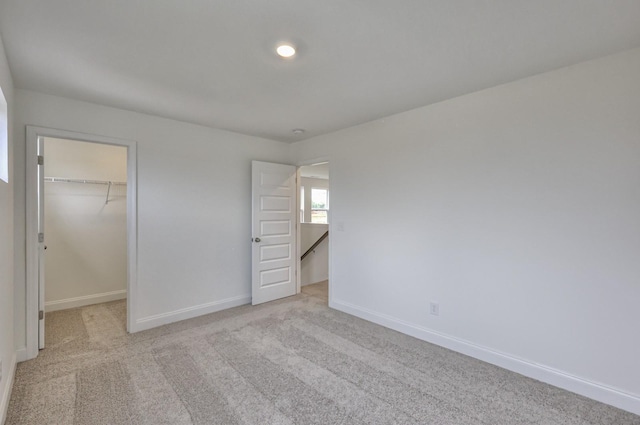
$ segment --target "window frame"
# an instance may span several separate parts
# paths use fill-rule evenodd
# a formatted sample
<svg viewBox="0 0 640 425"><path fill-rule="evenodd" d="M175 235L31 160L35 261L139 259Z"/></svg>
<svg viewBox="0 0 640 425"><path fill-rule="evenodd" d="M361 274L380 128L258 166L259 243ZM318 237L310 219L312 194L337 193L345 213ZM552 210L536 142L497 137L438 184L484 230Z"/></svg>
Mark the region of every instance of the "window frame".
<svg viewBox="0 0 640 425"><path fill-rule="evenodd" d="M326 214L326 222L322 223L315 223L316 224L329 224L329 219L330 199L329 188L319 187L312 187L310 192L311 208L311 223L314 223L313 216L313 211L324 211ZM322 191L326 192L325 208L313 208L313 191L315 190Z"/></svg>

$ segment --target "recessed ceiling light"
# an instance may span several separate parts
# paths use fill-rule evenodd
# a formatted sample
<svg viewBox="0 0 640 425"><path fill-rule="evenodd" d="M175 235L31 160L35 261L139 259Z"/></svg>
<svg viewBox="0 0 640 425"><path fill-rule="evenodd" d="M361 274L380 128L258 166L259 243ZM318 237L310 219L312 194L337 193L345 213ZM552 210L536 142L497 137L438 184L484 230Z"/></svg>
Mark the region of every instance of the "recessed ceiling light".
<svg viewBox="0 0 640 425"><path fill-rule="evenodd" d="M294 56L296 52L295 48L293 46L286 44L281 44L283 45L279 45L276 49L277 54L282 57L287 58Z"/></svg>
<svg viewBox="0 0 640 425"><path fill-rule="evenodd" d="M306 130L299 128L297 128L292 130L293 134L298 135L300 135L304 133L305 131Z"/></svg>

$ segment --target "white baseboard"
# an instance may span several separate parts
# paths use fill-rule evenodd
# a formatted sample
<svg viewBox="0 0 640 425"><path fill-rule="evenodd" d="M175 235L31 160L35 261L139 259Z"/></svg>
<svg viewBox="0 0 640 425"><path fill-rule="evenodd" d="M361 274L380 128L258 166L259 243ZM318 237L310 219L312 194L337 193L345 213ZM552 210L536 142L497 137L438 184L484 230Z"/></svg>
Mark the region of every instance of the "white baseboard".
<svg viewBox="0 0 640 425"><path fill-rule="evenodd" d="M640 395L632 394L555 369L485 347L413 324L348 303L333 299L329 303L330 307L335 309L414 337L455 351L520 374L578 394L619 408L640 415Z"/></svg>
<svg viewBox="0 0 640 425"><path fill-rule="evenodd" d="M234 307L250 303L251 299L251 295L245 295L203 304L156 315L140 318L135 321L135 329L129 331L132 333L149 329L163 325L208 314Z"/></svg>
<svg viewBox="0 0 640 425"><path fill-rule="evenodd" d="M17 350L16 351L16 362L19 363L28 360L27 352L26 347L24 347Z"/></svg>
<svg viewBox="0 0 640 425"><path fill-rule="evenodd" d="M45 311L49 312L85 306L100 303L118 300L126 298L127 294L127 290L120 290L103 293L90 295L71 298L45 302Z"/></svg>
<svg viewBox="0 0 640 425"><path fill-rule="evenodd" d="M7 416L8 408L12 390L15 375L16 365L16 353L14 353L12 357L7 376L3 376L3 378L0 383L2 390L2 396L0 400L0 424L4 424Z"/></svg>
<svg viewBox="0 0 640 425"><path fill-rule="evenodd" d="M302 282L301 286L305 286L312 285L314 284L323 282L328 280L328 277L313 282L303 283Z"/></svg>

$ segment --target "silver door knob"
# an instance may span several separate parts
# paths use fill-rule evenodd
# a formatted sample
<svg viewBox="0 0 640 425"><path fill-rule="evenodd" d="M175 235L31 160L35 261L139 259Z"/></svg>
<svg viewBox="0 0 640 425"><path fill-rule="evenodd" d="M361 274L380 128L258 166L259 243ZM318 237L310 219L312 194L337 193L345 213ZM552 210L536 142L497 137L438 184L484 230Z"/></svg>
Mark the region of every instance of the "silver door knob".
<svg viewBox="0 0 640 425"><path fill-rule="evenodd" d="M253 240L258 243L259 242L261 242L261 239L258 237L257 237Z"/></svg>

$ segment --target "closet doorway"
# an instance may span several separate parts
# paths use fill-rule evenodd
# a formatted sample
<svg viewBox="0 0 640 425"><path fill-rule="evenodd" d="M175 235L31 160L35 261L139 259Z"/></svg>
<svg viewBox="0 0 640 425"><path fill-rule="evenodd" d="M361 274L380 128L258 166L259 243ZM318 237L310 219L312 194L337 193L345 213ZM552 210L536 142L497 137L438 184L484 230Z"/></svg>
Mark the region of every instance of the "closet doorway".
<svg viewBox="0 0 640 425"><path fill-rule="evenodd" d="M34 144L29 148L28 156L35 152L37 167L28 167L29 183L28 190L28 248L27 319L36 306L38 315L37 322L27 320L27 356L32 359L47 344L62 338L57 328L81 327L84 333L131 331L131 285L135 280L135 231L135 150L135 143L100 139L68 137L58 131L33 128L28 128L28 139ZM47 317L57 320L76 320L78 324L56 326L54 320L47 327Z"/></svg>
<svg viewBox="0 0 640 425"><path fill-rule="evenodd" d="M127 151L125 147L52 138L44 138L46 157L44 164L44 226L46 233L45 272L45 313L118 300L126 299L126 274L127 268L126 245L126 159ZM119 311L117 319L125 327L126 317Z"/></svg>

